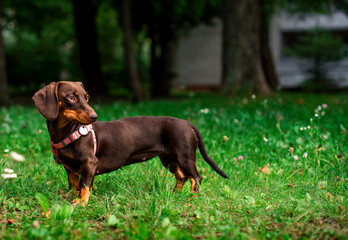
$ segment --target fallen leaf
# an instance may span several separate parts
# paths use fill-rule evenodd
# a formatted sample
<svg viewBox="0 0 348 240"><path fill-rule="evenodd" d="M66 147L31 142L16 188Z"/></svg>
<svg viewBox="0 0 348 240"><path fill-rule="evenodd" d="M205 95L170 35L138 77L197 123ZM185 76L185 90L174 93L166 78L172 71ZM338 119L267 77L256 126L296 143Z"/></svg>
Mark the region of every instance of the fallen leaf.
<svg viewBox="0 0 348 240"><path fill-rule="evenodd" d="M229 138L227 136L223 136L222 140L220 141L223 143L227 142L228 140L229 142Z"/></svg>
<svg viewBox="0 0 348 240"><path fill-rule="evenodd" d="M11 225L15 223L15 220L11 218L12 219L8 219L7 222L8 225Z"/></svg>
<svg viewBox="0 0 348 240"><path fill-rule="evenodd" d="M297 100L296 98L296 103L300 105L304 104L305 101L303 100L305 99L299 98Z"/></svg>
<svg viewBox="0 0 348 240"><path fill-rule="evenodd" d="M268 162L267 165L261 169L259 168L260 171L266 174L269 174L269 168L270 164Z"/></svg>
<svg viewBox="0 0 348 240"><path fill-rule="evenodd" d="M51 209L48 209L46 213L44 212L42 212L42 216L45 216L47 219L50 215L51 211Z"/></svg>
<svg viewBox="0 0 348 240"><path fill-rule="evenodd" d="M40 225L39 221L35 220L32 224L33 227L37 229L41 228L40 227Z"/></svg>
<svg viewBox="0 0 348 240"><path fill-rule="evenodd" d="M63 196L63 198L67 196L67 193L59 189L58 188L58 193Z"/></svg>
<svg viewBox="0 0 348 240"><path fill-rule="evenodd" d="M239 163L236 157L235 157L231 160L234 161L236 164L240 164Z"/></svg>
<svg viewBox="0 0 348 240"><path fill-rule="evenodd" d="M343 206L342 205L338 205L338 210L340 213L343 212Z"/></svg>
<svg viewBox="0 0 348 240"><path fill-rule="evenodd" d="M294 189L295 185L291 184L287 184L288 187L293 187Z"/></svg>
<svg viewBox="0 0 348 240"><path fill-rule="evenodd" d="M333 198L332 194L329 192L328 192L324 195L329 199Z"/></svg>

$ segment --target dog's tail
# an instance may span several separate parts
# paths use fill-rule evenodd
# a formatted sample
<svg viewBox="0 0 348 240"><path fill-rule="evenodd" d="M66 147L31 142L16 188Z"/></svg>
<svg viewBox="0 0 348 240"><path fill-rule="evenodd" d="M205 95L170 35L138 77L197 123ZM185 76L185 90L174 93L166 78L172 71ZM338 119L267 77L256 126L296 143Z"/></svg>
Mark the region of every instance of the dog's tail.
<svg viewBox="0 0 348 240"><path fill-rule="evenodd" d="M206 150L205 147L202 137L199 131L195 125L191 124L192 129L194 130L196 135L198 139L198 147L203 158L212 168L214 170L220 175L225 178L229 179L229 178L217 165L208 155Z"/></svg>

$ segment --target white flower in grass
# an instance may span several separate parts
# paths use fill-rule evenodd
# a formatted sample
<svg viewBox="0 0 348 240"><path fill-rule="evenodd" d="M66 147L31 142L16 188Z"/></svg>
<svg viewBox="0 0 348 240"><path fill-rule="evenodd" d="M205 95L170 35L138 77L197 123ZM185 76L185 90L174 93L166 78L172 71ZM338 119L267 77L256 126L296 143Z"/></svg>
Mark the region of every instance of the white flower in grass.
<svg viewBox="0 0 348 240"><path fill-rule="evenodd" d="M200 112L200 113L207 114L209 113L209 109L207 108L203 108L205 109L201 109Z"/></svg>
<svg viewBox="0 0 348 240"><path fill-rule="evenodd" d="M4 152L7 153L9 152L9 149L5 149Z"/></svg>
<svg viewBox="0 0 348 240"><path fill-rule="evenodd" d="M308 157L308 153L306 151L303 155L304 158L307 158Z"/></svg>
<svg viewBox="0 0 348 240"><path fill-rule="evenodd" d="M325 109L329 106L325 103L321 105L323 106L322 107Z"/></svg>
<svg viewBox="0 0 348 240"><path fill-rule="evenodd" d="M296 155L295 155L292 157L296 160L298 160L299 157Z"/></svg>
<svg viewBox="0 0 348 240"><path fill-rule="evenodd" d="M256 95L254 93L253 95L252 93L251 98L255 100L256 99Z"/></svg>
<svg viewBox="0 0 348 240"><path fill-rule="evenodd" d="M263 140L266 142L270 141L265 137L263 137Z"/></svg>
<svg viewBox="0 0 348 240"><path fill-rule="evenodd" d="M244 156L243 158L243 155L239 155L241 156L238 156L238 160L243 160Z"/></svg>
<svg viewBox="0 0 348 240"><path fill-rule="evenodd" d="M13 173L15 172L11 169L5 168L4 171L6 173Z"/></svg>
<svg viewBox="0 0 348 240"><path fill-rule="evenodd" d="M13 159L14 160L19 162L23 162L25 159L26 158L22 155L17 153L17 152L12 151L11 150L10 155Z"/></svg>
<svg viewBox="0 0 348 240"><path fill-rule="evenodd" d="M316 113L315 112L315 117L319 117L320 116Z"/></svg>
<svg viewBox="0 0 348 240"><path fill-rule="evenodd" d="M1 177L5 179L16 178L17 178L17 174L13 173L3 173L5 174L1 174Z"/></svg>

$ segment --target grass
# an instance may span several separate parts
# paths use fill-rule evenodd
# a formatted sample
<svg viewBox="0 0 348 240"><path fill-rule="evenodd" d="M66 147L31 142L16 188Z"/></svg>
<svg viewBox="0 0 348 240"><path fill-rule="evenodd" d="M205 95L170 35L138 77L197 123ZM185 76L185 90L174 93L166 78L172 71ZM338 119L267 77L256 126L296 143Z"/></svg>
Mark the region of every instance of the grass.
<svg viewBox="0 0 348 240"><path fill-rule="evenodd" d="M15 106L0 110L0 173L4 173L6 167L14 170L18 177L13 179L0 179L0 239L217 239L291 239L295 238L310 239L348 239L348 169L347 165L348 147L347 137L348 97L339 95L282 95L264 99L248 97L232 98L220 96L192 96L186 99L142 103L135 105L125 102L92 105L102 121L137 115L168 115L190 120L199 128L203 136L208 153L231 179L225 180L213 171L198 153L197 166L203 178L199 196L191 195L188 182L181 192L172 193L175 182L174 176L164 169L158 159L125 167L115 172L96 177L93 193L87 206L74 209L69 205L74 197L66 197L61 192L68 192L66 175L63 167L54 163L49 147L45 119L32 107ZM16 162L10 156L13 151L25 156L25 162ZM47 217L41 213L49 208L52 213ZM321 104L328 104L327 109Z"/></svg>

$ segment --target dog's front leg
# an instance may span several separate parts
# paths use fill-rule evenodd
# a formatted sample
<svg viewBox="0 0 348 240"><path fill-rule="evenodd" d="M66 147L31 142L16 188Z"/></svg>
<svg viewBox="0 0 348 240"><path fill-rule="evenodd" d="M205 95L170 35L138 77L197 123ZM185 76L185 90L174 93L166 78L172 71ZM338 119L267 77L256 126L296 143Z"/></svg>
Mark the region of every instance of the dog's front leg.
<svg viewBox="0 0 348 240"><path fill-rule="evenodd" d="M79 186L80 190L80 192L78 198L73 201L72 205L75 207L80 203L83 207L87 205L89 199L91 187L94 178L98 160L97 159L96 157L84 161L84 163L81 167L81 177Z"/></svg>
<svg viewBox="0 0 348 240"><path fill-rule="evenodd" d="M75 195L77 195L79 188L79 184L80 180L79 179L79 175L75 173L72 173L70 170L66 169L67 174L68 178L69 186L69 190Z"/></svg>

